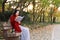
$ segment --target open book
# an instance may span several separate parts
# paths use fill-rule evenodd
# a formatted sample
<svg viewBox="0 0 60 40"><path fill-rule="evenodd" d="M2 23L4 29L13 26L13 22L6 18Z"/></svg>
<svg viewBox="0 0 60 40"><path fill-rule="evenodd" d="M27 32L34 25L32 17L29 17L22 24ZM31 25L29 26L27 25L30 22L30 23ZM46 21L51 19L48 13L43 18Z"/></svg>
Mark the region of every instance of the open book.
<svg viewBox="0 0 60 40"><path fill-rule="evenodd" d="M23 20L24 16L22 17L23 16L20 16L16 17L15 21L19 22Z"/></svg>

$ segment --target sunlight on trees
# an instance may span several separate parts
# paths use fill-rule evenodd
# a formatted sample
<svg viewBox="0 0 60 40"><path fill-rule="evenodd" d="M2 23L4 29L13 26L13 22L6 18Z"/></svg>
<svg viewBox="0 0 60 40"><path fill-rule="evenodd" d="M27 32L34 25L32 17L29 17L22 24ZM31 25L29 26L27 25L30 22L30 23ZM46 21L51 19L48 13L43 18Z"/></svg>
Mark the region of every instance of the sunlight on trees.
<svg viewBox="0 0 60 40"><path fill-rule="evenodd" d="M7 0L7 2L8 2L12 0Z"/></svg>
<svg viewBox="0 0 60 40"><path fill-rule="evenodd" d="M20 2L18 1L20 0L7 0L7 2L12 1Z"/></svg>
<svg viewBox="0 0 60 40"><path fill-rule="evenodd" d="M59 0L7 0L5 4L6 4L6 9L10 10L9 9L17 9L17 10L20 10L22 14L24 10L25 12L29 12L31 17L31 19L34 18L33 21L35 20L35 22L46 22L47 19L49 21L51 16L51 17L51 19L53 20L53 18L55 15L57 15L56 17L59 15L59 12L58 11L60 11L60 8L59 5L60 5L60 1ZM57 15L58 14L58 15ZM52 16L52 17L51 17ZM49 19L49 20L48 19Z"/></svg>
<svg viewBox="0 0 60 40"><path fill-rule="evenodd" d="M24 8L23 11L27 12L28 11L27 8Z"/></svg>
<svg viewBox="0 0 60 40"><path fill-rule="evenodd" d="M17 7L15 6L11 6L12 9L15 9Z"/></svg>
<svg viewBox="0 0 60 40"><path fill-rule="evenodd" d="M35 0L35 2L39 2L39 0Z"/></svg>
<svg viewBox="0 0 60 40"><path fill-rule="evenodd" d="M60 11L60 7L58 7L58 11Z"/></svg>
<svg viewBox="0 0 60 40"><path fill-rule="evenodd" d="M52 4L48 5L53 8L54 8L54 5Z"/></svg>
<svg viewBox="0 0 60 40"><path fill-rule="evenodd" d="M33 5L31 3L28 7L28 10L32 10L33 9Z"/></svg>

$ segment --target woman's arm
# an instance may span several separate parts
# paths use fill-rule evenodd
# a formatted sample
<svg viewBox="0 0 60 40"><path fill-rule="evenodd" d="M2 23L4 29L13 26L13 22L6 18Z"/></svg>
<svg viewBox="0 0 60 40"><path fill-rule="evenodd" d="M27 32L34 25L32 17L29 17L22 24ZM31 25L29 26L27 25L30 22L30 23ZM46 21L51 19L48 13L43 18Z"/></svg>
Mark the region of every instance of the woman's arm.
<svg viewBox="0 0 60 40"><path fill-rule="evenodd" d="M19 16L18 15L15 19L15 21L19 23L20 25L21 23L21 22L24 17L23 15L23 17Z"/></svg>
<svg viewBox="0 0 60 40"><path fill-rule="evenodd" d="M20 28L18 23L16 21L14 27L16 32L21 32L21 28Z"/></svg>

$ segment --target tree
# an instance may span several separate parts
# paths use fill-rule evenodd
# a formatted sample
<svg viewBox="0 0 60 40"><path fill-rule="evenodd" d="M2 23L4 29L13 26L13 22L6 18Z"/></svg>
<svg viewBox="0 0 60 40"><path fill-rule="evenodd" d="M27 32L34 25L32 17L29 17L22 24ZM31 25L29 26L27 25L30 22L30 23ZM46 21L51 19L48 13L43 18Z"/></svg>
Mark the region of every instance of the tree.
<svg viewBox="0 0 60 40"><path fill-rule="evenodd" d="M35 0L33 0L33 21L35 24Z"/></svg>
<svg viewBox="0 0 60 40"><path fill-rule="evenodd" d="M2 11L4 14L5 8L5 4L7 0L3 0L2 5Z"/></svg>
<svg viewBox="0 0 60 40"><path fill-rule="evenodd" d="M0 13L2 10L2 0L0 0Z"/></svg>
<svg viewBox="0 0 60 40"><path fill-rule="evenodd" d="M20 7L20 13L22 13L24 8L28 7L29 3L30 5L31 0L20 0L18 3L17 7L14 9L18 9L16 8Z"/></svg>

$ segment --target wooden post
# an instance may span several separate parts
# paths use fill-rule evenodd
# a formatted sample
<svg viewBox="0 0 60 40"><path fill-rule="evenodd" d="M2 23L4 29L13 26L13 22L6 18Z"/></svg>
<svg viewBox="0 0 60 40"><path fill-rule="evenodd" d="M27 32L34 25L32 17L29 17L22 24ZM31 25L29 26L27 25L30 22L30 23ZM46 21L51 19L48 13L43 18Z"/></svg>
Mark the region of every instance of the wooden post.
<svg viewBox="0 0 60 40"><path fill-rule="evenodd" d="M7 40L20 40L19 36L20 38L20 33L14 33L16 32L12 33L7 31L13 28L9 27L4 27L3 30L4 39ZM18 35L17 36L17 34L18 34Z"/></svg>

